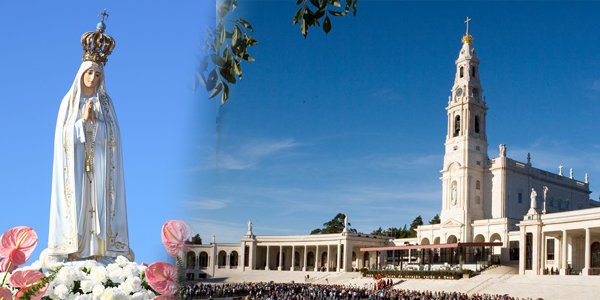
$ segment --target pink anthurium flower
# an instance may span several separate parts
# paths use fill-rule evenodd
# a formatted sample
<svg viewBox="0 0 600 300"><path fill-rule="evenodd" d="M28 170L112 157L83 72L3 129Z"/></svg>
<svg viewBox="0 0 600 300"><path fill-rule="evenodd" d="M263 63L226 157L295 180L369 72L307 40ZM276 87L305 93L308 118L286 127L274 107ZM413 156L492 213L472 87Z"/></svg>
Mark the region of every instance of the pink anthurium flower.
<svg viewBox="0 0 600 300"><path fill-rule="evenodd" d="M0 300L11 300L13 299L12 295L11 290L5 287L0 287Z"/></svg>
<svg viewBox="0 0 600 300"><path fill-rule="evenodd" d="M17 270L11 275L10 280L10 284L14 287L20 288L20 289L15 296L16 299L19 299L24 296L25 293L35 285L39 283L42 279L46 277L44 274L37 270ZM30 297L31 300L37 300L41 299L44 295L47 289L48 285L47 284Z"/></svg>
<svg viewBox="0 0 600 300"><path fill-rule="evenodd" d="M161 235L162 241L169 255L173 257L177 257L180 252L185 250L186 246L185 242L190 238L191 232L189 225L183 221L177 220L170 220L163 225Z"/></svg>
<svg viewBox="0 0 600 300"><path fill-rule="evenodd" d="M17 266L25 263L33 251L37 244L38 238L36 233L32 228L24 226L18 226L10 229L3 234L0 238L0 256L11 259L12 265Z"/></svg>
<svg viewBox="0 0 600 300"><path fill-rule="evenodd" d="M176 267L170 264L163 262L156 262L149 265L147 269L145 270L146 280L152 289L164 296L171 296L175 294L178 289L177 278L177 272Z"/></svg>
<svg viewBox="0 0 600 300"><path fill-rule="evenodd" d="M19 266L10 264L10 259L6 258L0 258L0 272L6 272L11 273Z"/></svg>

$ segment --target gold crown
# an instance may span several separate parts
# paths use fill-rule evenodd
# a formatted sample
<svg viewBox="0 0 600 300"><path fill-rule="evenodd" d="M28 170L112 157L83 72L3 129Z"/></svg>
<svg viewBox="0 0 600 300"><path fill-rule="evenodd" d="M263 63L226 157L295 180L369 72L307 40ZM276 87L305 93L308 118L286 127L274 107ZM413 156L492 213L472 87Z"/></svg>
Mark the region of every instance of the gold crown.
<svg viewBox="0 0 600 300"><path fill-rule="evenodd" d="M473 42L473 36L469 35L471 34L467 34L462 37L462 43L465 44L465 43L472 44Z"/></svg>
<svg viewBox="0 0 600 300"><path fill-rule="evenodd" d="M115 46L115 40L110 36L104 33L106 26L104 22L105 17L109 17L105 10L98 16L102 16L101 21L97 24L95 32L87 32L82 35L81 41L84 52L82 58L83 61L93 61L105 65L108 59L108 58Z"/></svg>

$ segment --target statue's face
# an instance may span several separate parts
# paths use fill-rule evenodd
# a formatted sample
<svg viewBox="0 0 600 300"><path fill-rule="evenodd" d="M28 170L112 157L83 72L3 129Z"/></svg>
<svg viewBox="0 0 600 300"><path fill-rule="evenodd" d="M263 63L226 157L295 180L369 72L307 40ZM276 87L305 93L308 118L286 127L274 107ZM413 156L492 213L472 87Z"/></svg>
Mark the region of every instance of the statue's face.
<svg viewBox="0 0 600 300"><path fill-rule="evenodd" d="M88 88L96 88L101 79L102 75L100 71L92 69L89 69L84 72L82 80L83 85Z"/></svg>

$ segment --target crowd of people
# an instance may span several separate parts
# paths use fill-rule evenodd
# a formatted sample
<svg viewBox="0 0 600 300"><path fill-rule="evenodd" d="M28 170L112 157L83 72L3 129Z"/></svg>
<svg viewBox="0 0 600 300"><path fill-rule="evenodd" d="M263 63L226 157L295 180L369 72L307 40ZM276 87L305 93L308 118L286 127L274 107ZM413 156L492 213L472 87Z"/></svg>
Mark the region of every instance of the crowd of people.
<svg viewBox="0 0 600 300"><path fill-rule="evenodd" d="M376 300L518 300L520 299L506 295L496 295L482 294L468 295L464 293L431 291L416 291L397 289L392 288L393 282L385 281L384 287L379 289L354 286L314 284L302 283L241 283L211 284L201 283L185 286L183 290L184 299L206 299L229 298L260 300L278 300L282 299L297 300L340 300L344 299L351 300L361 299Z"/></svg>

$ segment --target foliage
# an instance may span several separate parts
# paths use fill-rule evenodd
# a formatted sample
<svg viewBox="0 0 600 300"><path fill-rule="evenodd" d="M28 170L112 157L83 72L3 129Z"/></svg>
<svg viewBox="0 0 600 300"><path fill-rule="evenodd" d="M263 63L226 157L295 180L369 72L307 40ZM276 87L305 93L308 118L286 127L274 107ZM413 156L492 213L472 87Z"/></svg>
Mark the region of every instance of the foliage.
<svg viewBox="0 0 600 300"><path fill-rule="evenodd" d="M322 20L322 29L326 34L330 32L332 26L330 16L336 17L349 15L348 14L351 8L355 17L357 11L357 6L358 0L345 0L345 8L341 8L341 4L340 0L297 0L296 5L300 7L293 18L293 23L296 24L300 23L300 30L302 35L306 38L310 27L314 26L318 27L321 26L321 18Z"/></svg>
<svg viewBox="0 0 600 300"><path fill-rule="evenodd" d="M310 234L325 234L340 233L344 230L344 226L346 215L343 213L338 213L333 219L323 224L324 228L318 228L311 231ZM356 229L349 229L350 232L357 232ZM352 224L348 223L348 227Z"/></svg>
<svg viewBox="0 0 600 300"><path fill-rule="evenodd" d="M196 234L187 241L186 242L187 244L202 245L202 239L199 234Z"/></svg>
<svg viewBox="0 0 600 300"><path fill-rule="evenodd" d="M412 222L410 228L410 230L416 234L415 229L419 226L424 225L422 217L419 214Z"/></svg>
<svg viewBox="0 0 600 300"><path fill-rule="evenodd" d="M223 104L229 99L229 84L235 84L237 79L242 80L242 61L255 61L248 53L248 48L257 44L257 41L249 34L253 29L249 22L241 18L236 19L230 29L225 27L226 17L230 12L234 11L238 4L238 0L223 0L218 3L217 16L217 26L215 30L209 34L206 46L208 55L202 60L197 77L201 84L210 92L209 98L213 98L221 93L221 104Z"/></svg>
<svg viewBox="0 0 600 300"><path fill-rule="evenodd" d="M429 222L429 224L440 224L441 222L439 215L440 214L436 214Z"/></svg>
<svg viewBox="0 0 600 300"><path fill-rule="evenodd" d="M413 237L412 235L412 231L408 229L407 230L407 225L403 225L405 226L402 228L391 227L385 230L384 230L380 227L376 230L371 233L372 235L385 236L395 238L408 238Z"/></svg>

